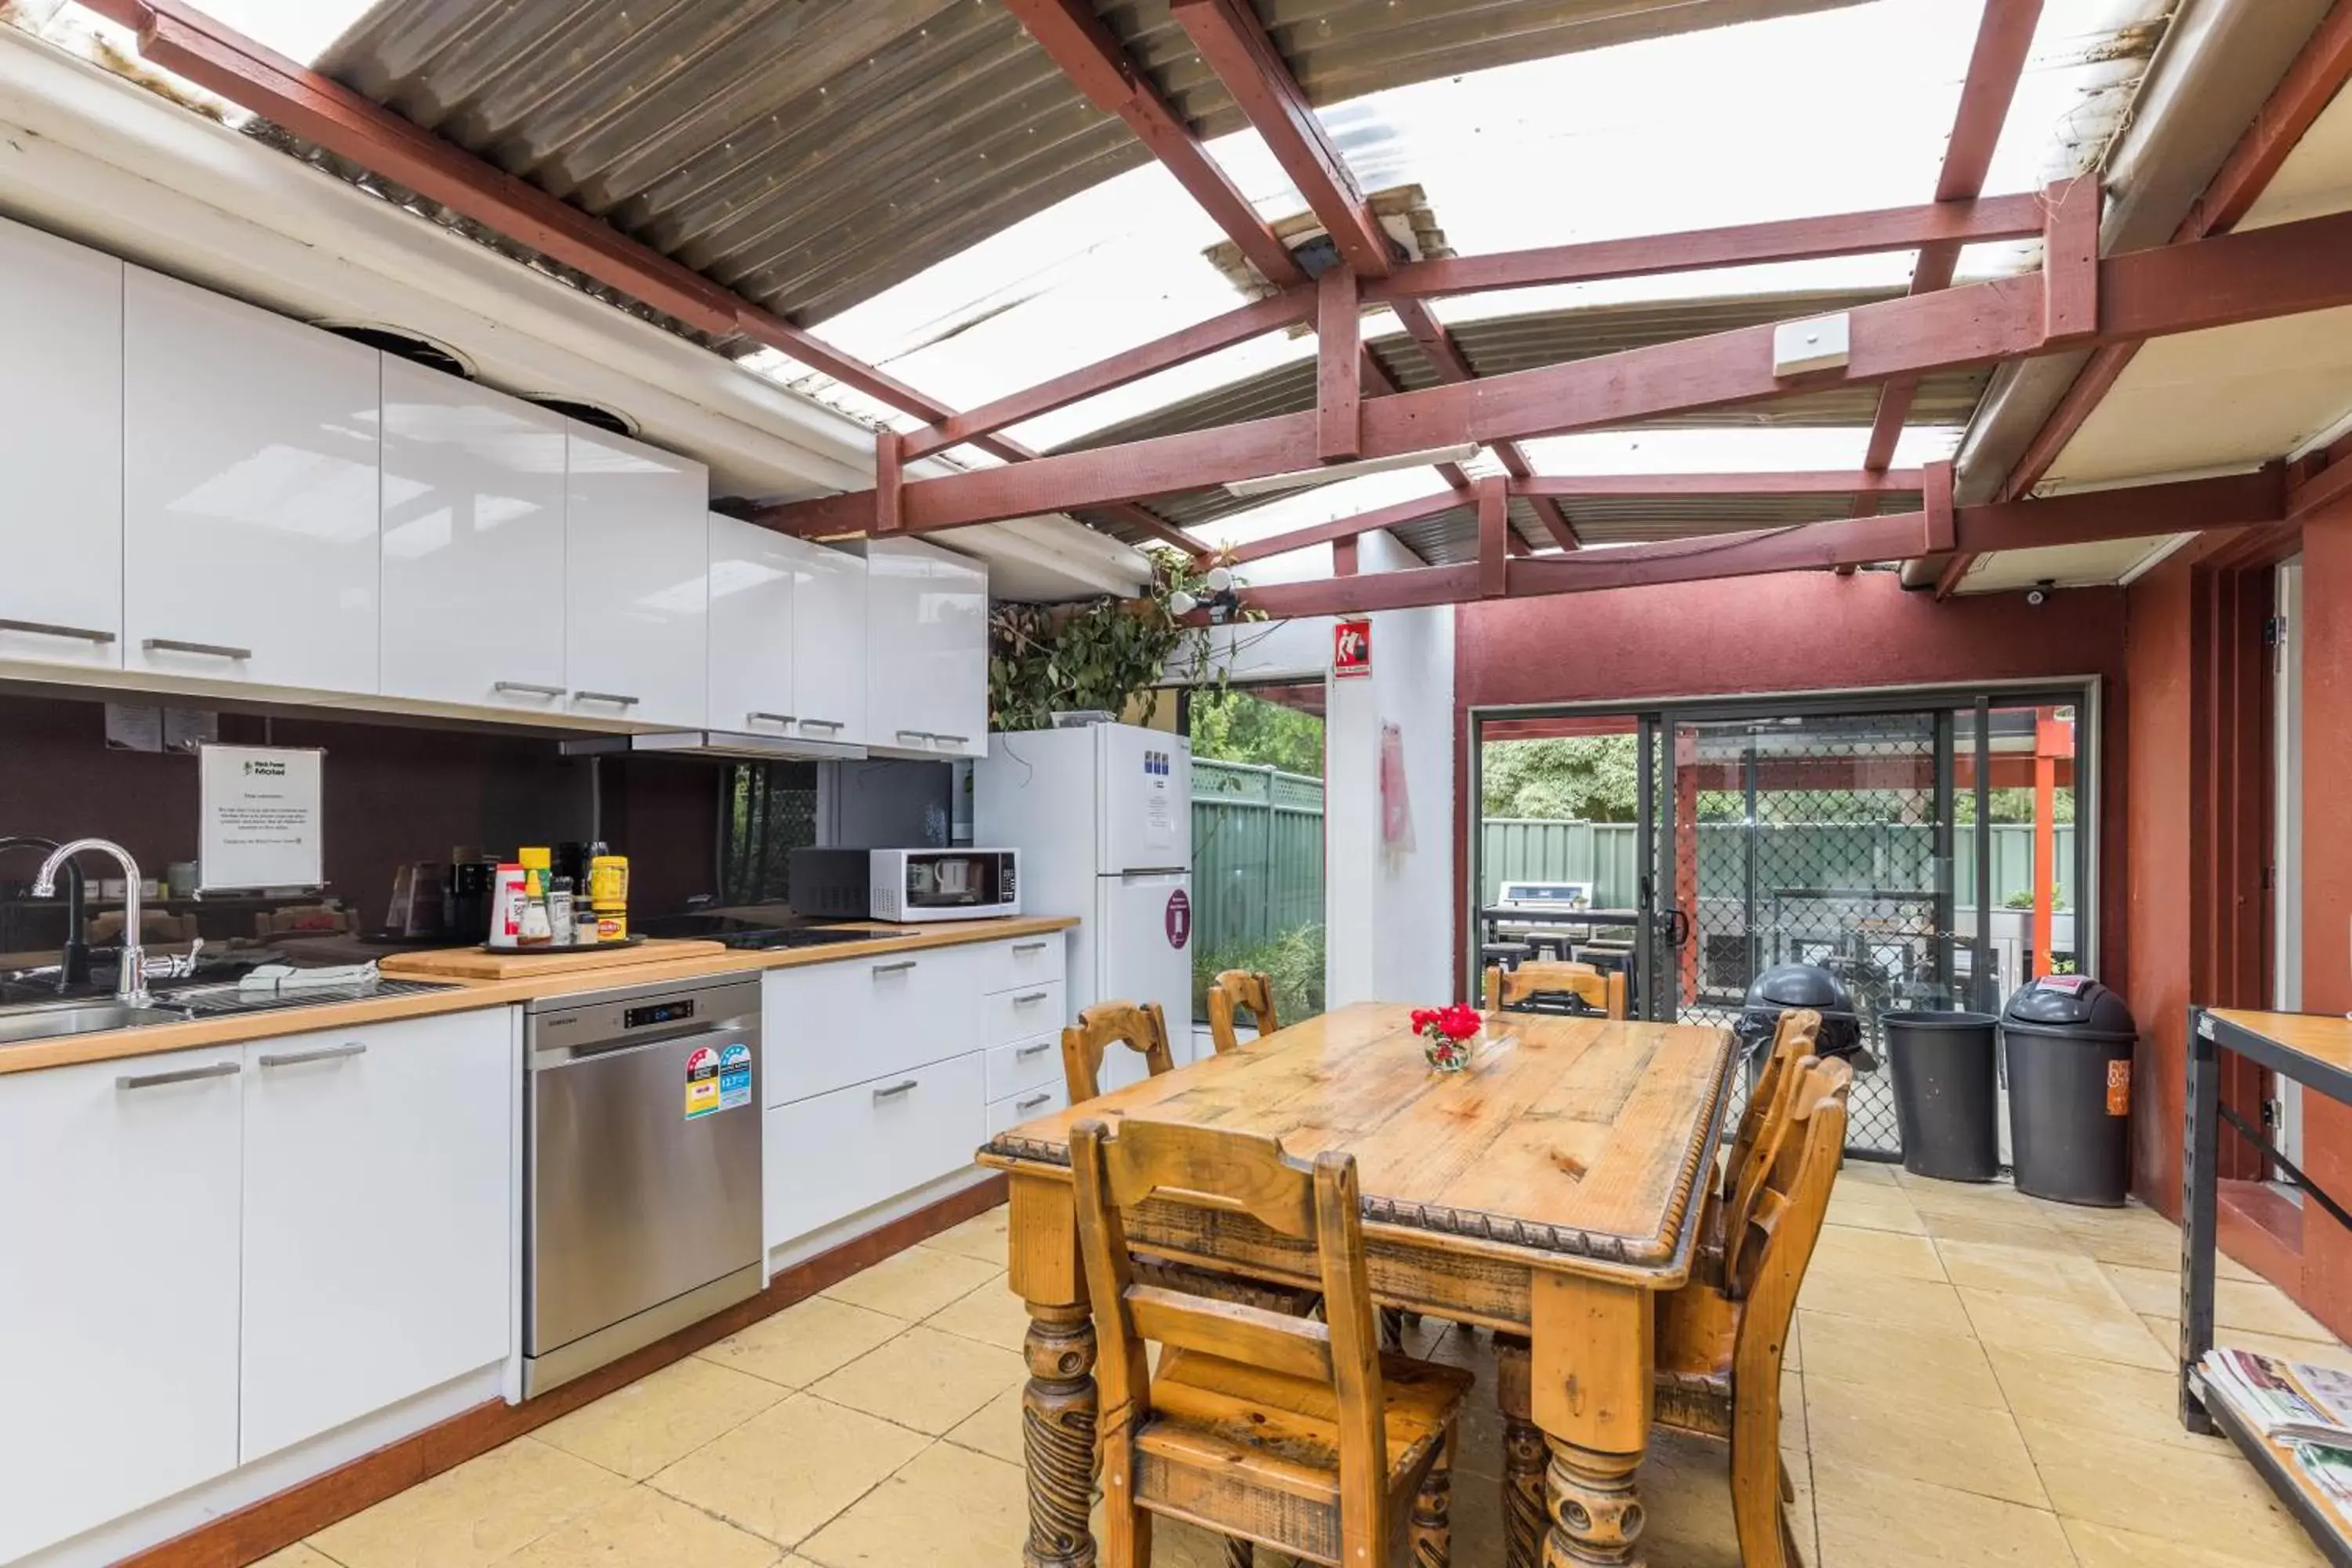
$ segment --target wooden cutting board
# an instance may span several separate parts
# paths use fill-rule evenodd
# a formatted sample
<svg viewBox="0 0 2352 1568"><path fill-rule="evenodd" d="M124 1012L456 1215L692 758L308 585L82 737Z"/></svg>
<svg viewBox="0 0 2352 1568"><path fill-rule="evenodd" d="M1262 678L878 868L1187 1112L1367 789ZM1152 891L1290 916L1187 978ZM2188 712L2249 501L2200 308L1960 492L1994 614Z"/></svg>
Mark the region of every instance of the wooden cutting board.
<svg viewBox="0 0 2352 1568"><path fill-rule="evenodd" d="M390 977L422 979L503 980L583 971L627 968L651 963L719 956L730 951L718 942L694 940L650 940L635 945L576 953L531 954L487 952L473 948L429 951L388 956L379 961L379 973Z"/></svg>

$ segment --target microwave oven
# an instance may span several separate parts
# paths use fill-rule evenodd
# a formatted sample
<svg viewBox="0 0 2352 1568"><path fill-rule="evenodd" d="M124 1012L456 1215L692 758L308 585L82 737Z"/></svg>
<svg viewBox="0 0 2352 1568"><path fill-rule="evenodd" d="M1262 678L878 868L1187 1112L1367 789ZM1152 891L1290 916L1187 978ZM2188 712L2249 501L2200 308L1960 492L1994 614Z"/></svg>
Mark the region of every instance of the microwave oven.
<svg viewBox="0 0 2352 1568"><path fill-rule="evenodd" d="M796 914L822 919L867 919L901 923L995 918L1020 913L1018 851L1011 849L875 848L866 849L803 848L793 850L789 859L790 900Z"/></svg>

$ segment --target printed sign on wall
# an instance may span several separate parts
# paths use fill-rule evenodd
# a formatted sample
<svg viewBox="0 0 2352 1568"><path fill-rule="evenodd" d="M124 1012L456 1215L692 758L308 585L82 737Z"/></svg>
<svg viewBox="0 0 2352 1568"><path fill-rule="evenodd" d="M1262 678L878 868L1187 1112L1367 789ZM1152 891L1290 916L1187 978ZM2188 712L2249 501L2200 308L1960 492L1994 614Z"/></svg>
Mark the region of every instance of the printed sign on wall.
<svg viewBox="0 0 2352 1568"><path fill-rule="evenodd" d="M1371 673L1370 622L1367 620L1349 620L1335 623L1332 672L1335 678L1365 677Z"/></svg>
<svg viewBox="0 0 2352 1568"><path fill-rule="evenodd" d="M318 750L205 744L199 748L200 798L199 883L205 891L320 886L324 883L321 826L322 752Z"/></svg>

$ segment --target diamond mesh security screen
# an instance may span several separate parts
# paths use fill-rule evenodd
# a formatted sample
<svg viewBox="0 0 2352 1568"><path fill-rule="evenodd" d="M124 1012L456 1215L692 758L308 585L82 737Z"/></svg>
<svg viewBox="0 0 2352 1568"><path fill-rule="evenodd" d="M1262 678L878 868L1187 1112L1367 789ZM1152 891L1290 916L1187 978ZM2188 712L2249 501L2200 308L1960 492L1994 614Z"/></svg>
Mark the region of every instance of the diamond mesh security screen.
<svg viewBox="0 0 2352 1568"><path fill-rule="evenodd" d="M1893 1159L1901 1153L1890 1079L1885 1070L1881 1016L1893 1008L1952 1006L1953 945L1948 773L1938 790L1937 717L1931 713L1804 717L1675 726L1671 770L1675 904L1690 915L1690 941L1671 956L1682 1019L1732 1025L1739 1017L1750 982L1775 965L1799 962L1826 968L1848 988L1868 1058L1857 1061L1848 1148L1856 1154Z"/></svg>

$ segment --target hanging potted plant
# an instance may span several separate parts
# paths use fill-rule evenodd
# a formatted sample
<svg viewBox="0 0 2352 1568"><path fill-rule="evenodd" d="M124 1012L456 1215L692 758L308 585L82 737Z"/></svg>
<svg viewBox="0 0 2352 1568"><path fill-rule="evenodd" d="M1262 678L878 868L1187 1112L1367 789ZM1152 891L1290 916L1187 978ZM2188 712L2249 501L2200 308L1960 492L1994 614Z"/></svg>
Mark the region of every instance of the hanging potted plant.
<svg viewBox="0 0 2352 1568"><path fill-rule="evenodd" d="M1153 702L1171 664L1206 670L1210 662L1212 626L1189 618L1202 605L1232 600L1229 571L1212 587L1209 574L1221 569L1202 564L1172 550L1149 552L1155 574L1145 596L1135 599L1103 598L1076 605L996 605L991 612L989 679L992 728L1002 731L1050 728L1057 712L1092 710L1125 715L1131 700L1149 694ZM1210 684L1223 685L1222 670Z"/></svg>

